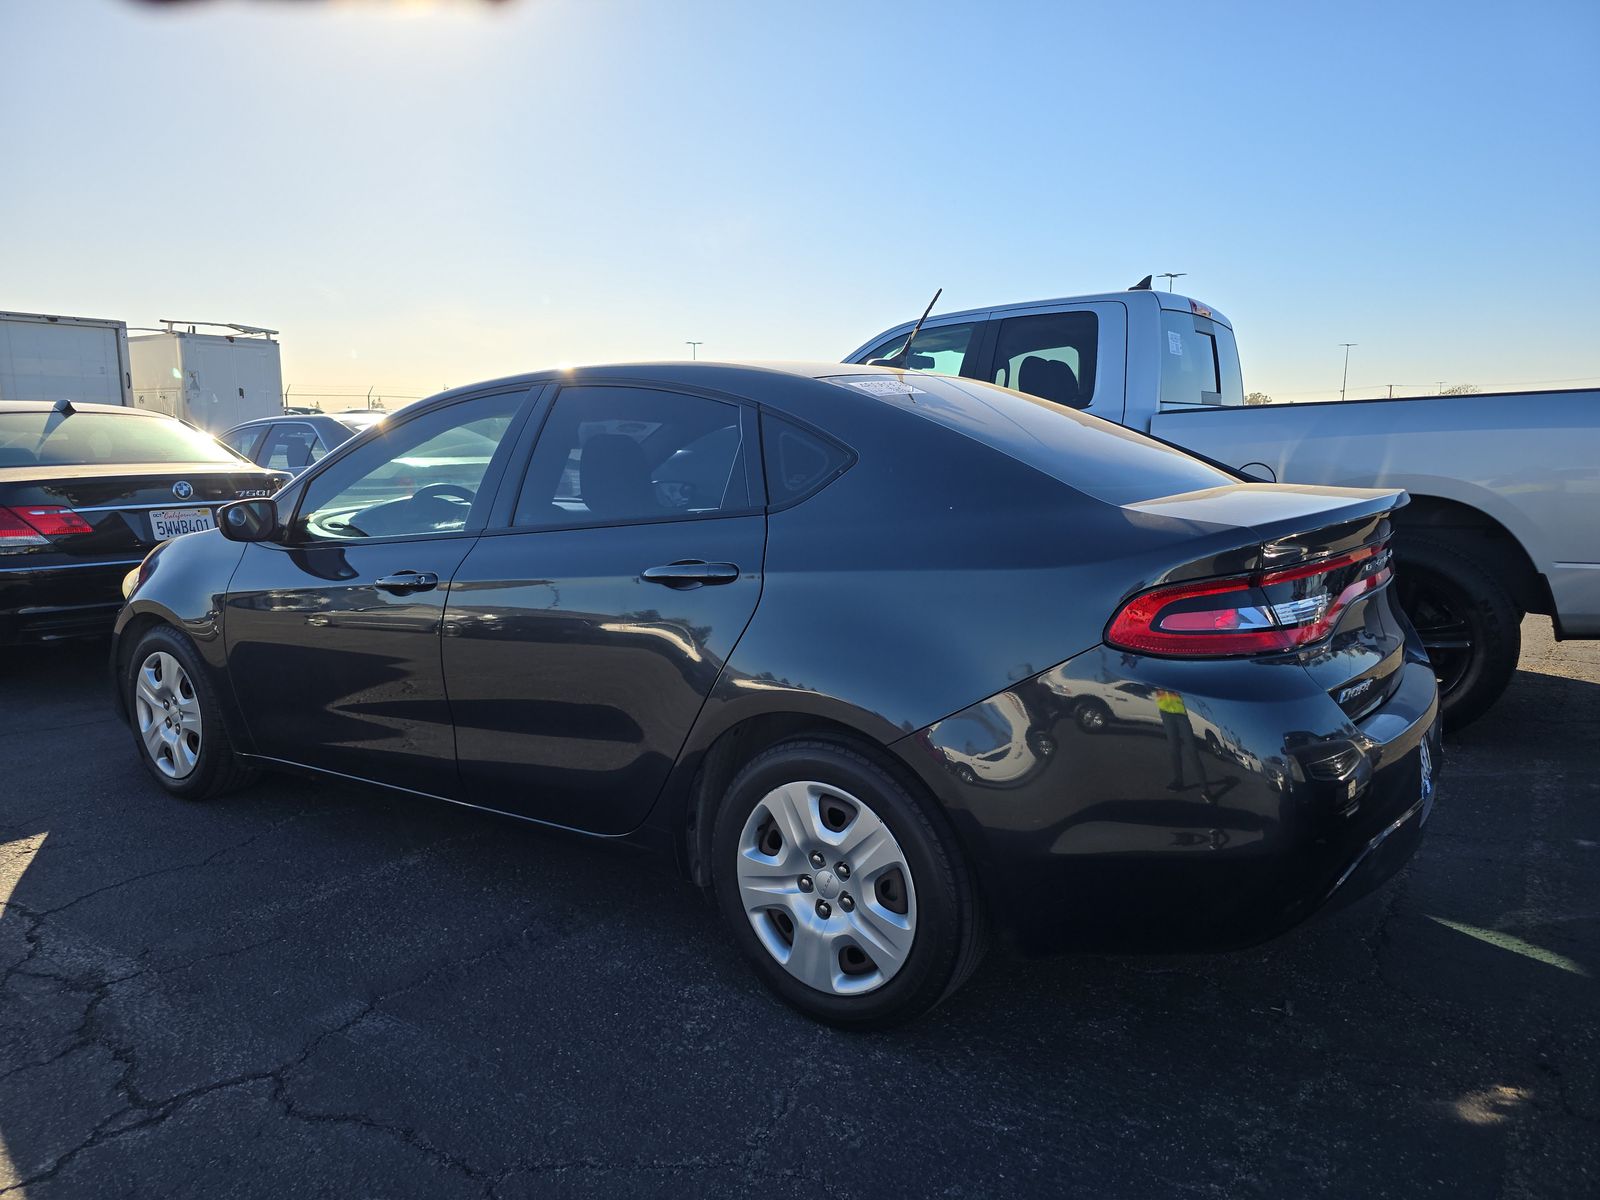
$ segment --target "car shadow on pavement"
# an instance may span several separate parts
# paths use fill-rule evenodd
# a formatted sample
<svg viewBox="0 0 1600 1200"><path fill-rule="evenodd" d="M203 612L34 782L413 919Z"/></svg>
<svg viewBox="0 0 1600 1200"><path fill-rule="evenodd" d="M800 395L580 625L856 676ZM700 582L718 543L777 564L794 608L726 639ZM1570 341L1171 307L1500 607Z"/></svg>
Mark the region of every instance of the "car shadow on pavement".
<svg viewBox="0 0 1600 1200"><path fill-rule="evenodd" d="M1450 739L1442 795L1422 849L1404 876L1378 894L1255 950L1195 957L1080 956L1028 961L999 948L971 984L921 1023L881 1035L844 1034L798 1018L759 988L700 895L639 856L462 809L346 785L278 775L214 805L174 802L145 777L107 701L103 645L18 654L0 672L7 759L0 847L0 1186L28 1180L27 1195L332 1191L377 1195L798 1194L1173 1194L1558 1195L1600 1172L1600 1031L1597 790L1590 749L1550 734L1552 710L1597 724L1600 688L1588 680L1524 673L1488 723Z"/></svg>

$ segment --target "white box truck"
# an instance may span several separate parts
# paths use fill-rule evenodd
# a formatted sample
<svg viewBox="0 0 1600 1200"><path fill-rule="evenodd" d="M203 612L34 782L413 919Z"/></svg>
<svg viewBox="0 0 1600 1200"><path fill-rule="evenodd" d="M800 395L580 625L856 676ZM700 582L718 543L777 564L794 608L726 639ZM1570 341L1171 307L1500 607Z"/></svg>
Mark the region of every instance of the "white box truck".
<svg viewBox="0 0 1600 1200"><path fill-rule="evenodd" d="M0 311L0 400L55 402L61 400L122 405L132 404L127 326L123 321Z"/></svg>
<svg viewBox="0 0 1600 1200"><path fill-rule="evenodd" d="M282 412L283 396L280 349L275 330L237 324L162 320L164 328L128 338L134 406L174 416L217 435L247 420ZM229 332L197 332L197 327Z"/></svg>

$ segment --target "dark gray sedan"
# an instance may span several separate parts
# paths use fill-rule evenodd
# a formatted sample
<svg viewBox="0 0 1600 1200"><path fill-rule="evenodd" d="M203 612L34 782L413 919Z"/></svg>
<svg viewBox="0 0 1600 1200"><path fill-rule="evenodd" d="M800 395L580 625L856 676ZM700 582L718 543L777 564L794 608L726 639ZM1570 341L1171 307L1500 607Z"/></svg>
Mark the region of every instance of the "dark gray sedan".
<svg viewBox="0 0 1600 1200"><path fill-rule="evenodd" d="M667 363L579 369L489 382L418 403L329 455L273 497L226 505L215 530L174 539L140 565L117 629L116 694L146 769L167 792L195 801L219 797L264 768L288 767L366 781L666 854L715 895L740 946L772 989L808 1014L846 1026L884 1025L928 1010L972 972L991 925L1028 947L1217 947L1259 941L1390 876L1412 851L1431 806L1438 751L1437 691L1423 649L1392 600L1387 536L1404 492L1255 484L1118 426L988 384L873 367ZM638 864L618 860L616 887Z"/></svg>

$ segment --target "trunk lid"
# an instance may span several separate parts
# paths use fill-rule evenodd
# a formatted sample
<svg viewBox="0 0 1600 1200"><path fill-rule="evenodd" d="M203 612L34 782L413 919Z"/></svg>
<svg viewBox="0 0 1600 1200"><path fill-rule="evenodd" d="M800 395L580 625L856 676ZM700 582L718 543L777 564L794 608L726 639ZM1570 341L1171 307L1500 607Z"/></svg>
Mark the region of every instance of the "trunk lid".
<svg viewBox="0 0 1600 1200"><path fill-rule="evenodd" d="M34 466L0 469L0 505L26 515L30 506L70 510L89 526L89 531L49 536L45 544L7 556L10 565L24 565L32 555L64 555L74 560L121 559L141 555L156 543L188 530L184 527L213 521L219 504L252 496L271 495L290 477L240 462L223 464L149 464Z"/></svg>

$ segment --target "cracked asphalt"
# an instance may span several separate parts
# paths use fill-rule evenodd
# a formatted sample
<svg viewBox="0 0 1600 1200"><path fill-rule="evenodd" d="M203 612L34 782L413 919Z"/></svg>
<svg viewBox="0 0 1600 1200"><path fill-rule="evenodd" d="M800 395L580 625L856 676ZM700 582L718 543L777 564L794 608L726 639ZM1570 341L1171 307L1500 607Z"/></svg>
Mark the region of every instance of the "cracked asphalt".
<svg viewBox="0 0 1600 1200"><path fill-rule="evenodd" d="M1221 957L1020 959L1003 951L931 1019L892 1034L847 1035L810 1024L771 1001L741 964L711 908L688 886L630 854L544 835L504 820L344 785L277 776L213 806L173 802L147 781L105 699L100 645L4 653L0 678L0 1195L33 1197L333 1197L804 1196L1595 1197L1600 1178L1600 643L1553 643L1546 619L1528 619L1521 672L1491 715L1449 742L1441 796L1423 846L1405 875L1369 900L1267 946Z"/></svg>

